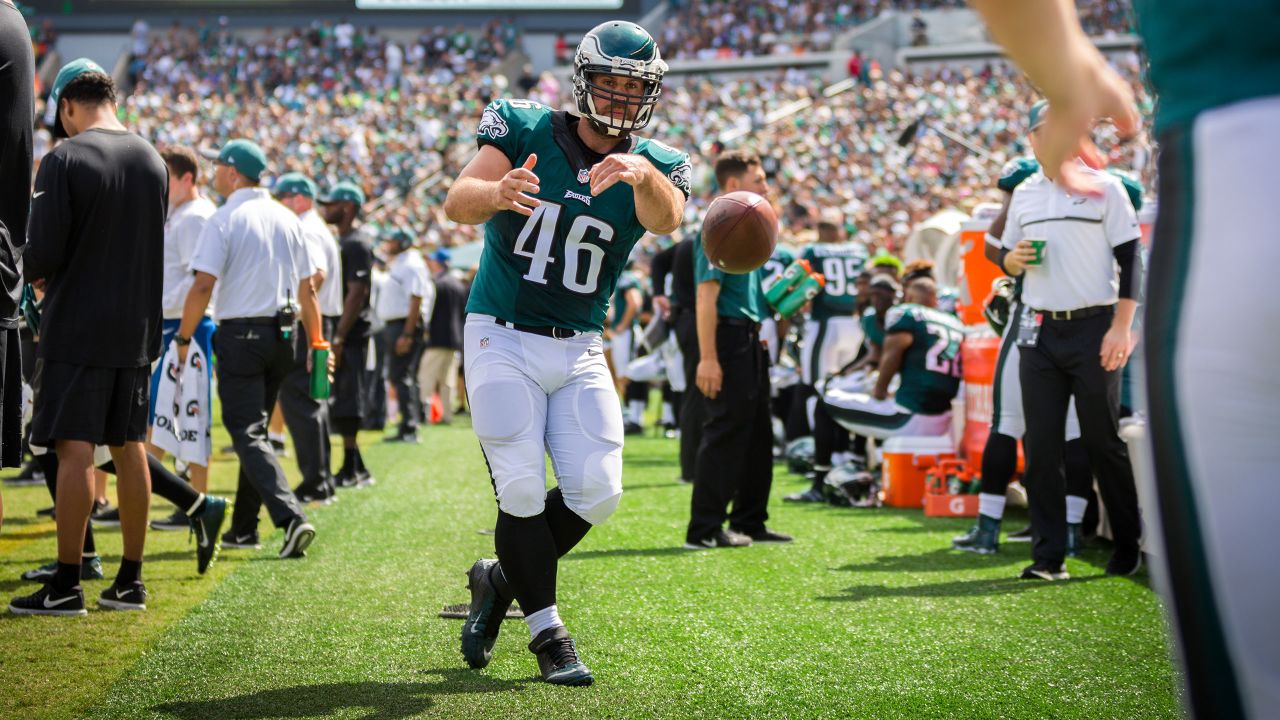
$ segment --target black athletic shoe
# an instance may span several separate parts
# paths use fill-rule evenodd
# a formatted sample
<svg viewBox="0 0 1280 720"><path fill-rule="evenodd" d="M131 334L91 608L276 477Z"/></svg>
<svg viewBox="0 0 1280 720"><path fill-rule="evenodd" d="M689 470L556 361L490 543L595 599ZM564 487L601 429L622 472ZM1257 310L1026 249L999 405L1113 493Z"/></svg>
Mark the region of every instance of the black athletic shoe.
<svg viewBox="0 0 1280 720"><path fill-rule="evenodd" d="M269 439L269 442L276 457L283 458L288 457L289 453L285 441L277 439Z"/></svg>
<svg viewBox="0 0 1280 720"><path fill-rule="evenodd" d="M56 506L48 506L50 507L43 508L36 511L36 517L48 517L52 519L56 519Z"/></svg>
<svg viewBox="0 0 1280 720"><path fill-rule="evenodd" d="M150 521L150 525L151 529L159 531L171 531L188 530L192 527L190 520L186 514L179 510L175 510L169 517Z"/></svg>
<svg viewBox="0 0 1280 720"><path fill-rule="evenodd" d="M1142 553L1139 549L1127 550L1116 549L1113 553L1106 566L1105 573L1110 576L1132 576L1138 572L1142 564Z"/></svg>
<svg viewBox="0 0 1280 720"><path fill-rule="evenodd" d="M256 550L262 548L259 536L256 531L248 534L240 535L233 530L227 532L222 535L220 544L222 549L241 549Z"/></svg>
<svg viewBox="0 0 1280 720"><path fill-rule="evenodd" d="M356 487L363 488L369 487L376 484L376 480L367 469L357 470L355 474Z"/></svg>
<svg viewBox="0 0 1280 720"><path fill-rule="evenodd" d="M294 492L295 496L300 504L314 503L329 504L330 498L326 488L304 485L299 486Z"/></svg>
<svg viewBox="0 0 1280 720"><path fill-rule="evenodd" d="M624 422L624 436L629 436L640 435L644 433L644 429L642 425L632 422Z"/></svg>
<svg viewBox="0 0 1280 720"><path fill-rule="evenodd" d="M124 611L146 611L147 592L141 580L123 585L113 584L101 593L98 602L99 607L106 609Z"/></svg>
<svg viewBox="0 0 1280 720"><path fill-rule="evenodd" d="M280 559L293 558L300 558L305 556L305 550L312 542L316 533L315 528L304 518L298 517L293 519L287 527L285 535L285 540L279 555Z"/></svg>
<svg viewBox="0 0 1280 720"><path fill-rule="evenodd" d="M383 442L393 443L416 444L420 442L418 435L416 431L401 431L394 435L385 438Z"/></svg>
<svg viewBox="0 0 1280 720"><path fill-rule="evenodd" d="M500 596L490 577L493 567L497 565L497 560L481 559L476 561L467 573L469 590L471 595L468 615L461 629L461 652L469 666L476 669L484 668L489 664L501 624L513 599Z"/></svg>
<svg viewBox="0 0 1280 720"><path fill-rule="evenodd" d="M684 545L684 549L697 550L730 547L744 547L752 544L752 538L729 530L722 529L707 537L696 540L687 540Z"/></svg>
<svg viewBox="0 0 1280 720"><path fill-rule="evenodd" d="M983 555L994 554L998 552L998 542L1001 520L993 518L980 514L975 525L965 534L952 539L952 549Z"/></svg>
<svg viewBox="0 0 1280 720"><path fill-rule="evenodd" d="M1085 540L1081 524L1079 523L1067 523L1066 550L1066 557L1079 557L1083 551L1085 544Z"/></svg>
<svg viewBox="0 0 1280 720"><path fill-rule="evenodd" d="M575 643L565 628L561 626L545 630L532 640L528 647L536 655L543 680L551 684L571 686L587 686L593 683L592 673L581 661L577 655Z"/></svg>
<svg viewBox="0 0 1280 720"><path fill-rule="evenodd" d="M206 496L204 509L196 516L190 519L190 526L197 541L197 569L199 574L204 574L215 559L219 549L219 545L215 540L222 525L225 517L227 501L221 497Z"/></svg>
<svg viewBox="0 0 1280 720"><path fill-rule="evenodd" d="M784 501L792 502L811 503L825 503L827 500L824 493L821 490L811 487L804 491L783 496Z"/></svg>
<svg viewBox="0 0 1280 720"><path fill-rule="evenodd" d="M3 481L10 486L33 486L45 484L45 475L34 460L25 464L17 476L7 478Z"/></svg>
<svg viewBox="0 0 1280 720"><path fill-rule="evenodd" d="M1049 581L1058 580L1066 580L1070 577L1064 565L1060 565L1055 568L1051 566L1036 563L1025 568L1020 575L1020 579L1037 579Z"/></svg>
<svg viewBox="0 0 1280 720"><path fill-rule="evenodd" d="M1032 527L1028 525L1020 530L1012 532L1006 534L1005 539L1006 542L1032 542Z"/></svg>
<svg viewBox="0 0 1280 720"><path fill-rule="evenodd" d="M767 528L765 528L753 533L743 533L739 532L738 534L745 535L750 538L753 543L788 543L794 540L793 536L771 530Z"/></svg>
<svg viewBox="0 0 1280 720"><path fill-rule="evenodd" d="M91 515L90 520L91 524L95 527L120 527L119 509L113 507L96 514Z"/></svg>
<svg viewBox="0 0 1280 720"><path fill-rule="evenodd" d="M359 479L356 472L343 469L334 477L335 487L340 488L347 489L359 487Z"/></svg>
<svg viewBox="0 0 1280 720"><path fill-rule="evenodd" d="M65 592L57 592L51 582L31 595L16 597L9 603L9 611L14 614L25 615L81 616L87 615L82 588L78 584Z"/></svg>
<svg viewBox="0 0 1280 720"><path fill-rule="evenodd" d="M25 572L21 576L22 580L42 583L51 583L56 575L57 560ZM105 578L100 557L96 556L82 558L80 576L81 580L96 580Z"/></svg>

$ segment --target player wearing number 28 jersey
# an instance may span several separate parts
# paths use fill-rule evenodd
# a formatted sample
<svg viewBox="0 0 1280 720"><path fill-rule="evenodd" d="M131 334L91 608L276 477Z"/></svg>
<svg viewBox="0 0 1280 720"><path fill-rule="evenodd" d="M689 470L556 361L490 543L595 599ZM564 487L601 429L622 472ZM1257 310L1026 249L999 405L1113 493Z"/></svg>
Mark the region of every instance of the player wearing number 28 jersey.
<svg viewBox="0 0 1280 720"><path fill-rule="evenodd" d="M515 598L522 607L544 681L582 686L593 682L558 614L555 595L558 560L616 509L621 495L623 424L620 405L603 353L601 331L631 248L647 231L662 235L676 230L682 218L690 180L689 156L657 142L632 135L652 119L666 67L650 34L631 22L606 22L586 34L575 55L573 82L577 110L563 113L526 100L496 100L485 109L477 130L478 152L450 189L444 208L453 221L485 225L485 245L467 307L464 359L473 425L488 464L498 504L495 543L498 560L479 560L468 573L472 604L462 631L462 653L472 668L487 666L505 612ZM546 492L545 455L550 455L558 487Z"/></svg>

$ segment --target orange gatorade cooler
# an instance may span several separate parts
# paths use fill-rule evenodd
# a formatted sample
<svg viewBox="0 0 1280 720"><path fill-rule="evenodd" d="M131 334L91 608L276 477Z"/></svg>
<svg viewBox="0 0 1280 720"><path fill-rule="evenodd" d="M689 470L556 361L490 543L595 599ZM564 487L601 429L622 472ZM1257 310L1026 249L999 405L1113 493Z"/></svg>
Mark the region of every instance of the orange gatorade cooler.
<svg viewBox="0 0 1280 720"><path fill-rule="evenodd" d="M990 292L994 281L1003 274L999 268L984 256L985 236L991 223L999 214L1000 206L992 203L983 203L976 208L973 217L961 224L960 239L960 248L962 268L962 278L957 313L962 323L966 325L985 324L982 314L984 300Z"/></svg>
<svg viewBox="0 0 1280 720"><path fill-rule="evenodd" d="M962 345L963 388L965 401L965 420L963 438L961 444L962 453L970 467L976 472L982 467L982 457L993 420L993 387L995 371L999 353L1000 338L994 335L977 336L969 335ZM1018 471L1023 469L1022 443L1018 444Z"/></svg>
<svg viewBox="0 0 1280 720"><path fill-rule="evenodd" d="M888 439L884 444L882 477L884 504L894 507L920 509L923 505L927 471L942 461L956 458L956 451L950 436L933 437L929 436L901 436Z"/></svg>

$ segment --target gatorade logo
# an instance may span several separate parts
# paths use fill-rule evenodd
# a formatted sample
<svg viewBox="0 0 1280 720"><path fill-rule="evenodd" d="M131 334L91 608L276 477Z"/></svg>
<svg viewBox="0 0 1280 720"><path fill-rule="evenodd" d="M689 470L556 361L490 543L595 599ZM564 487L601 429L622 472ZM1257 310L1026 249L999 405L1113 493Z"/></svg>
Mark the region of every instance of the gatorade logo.
<svg viewBox="0 0 1280 720"><path fill-rule="evenodd" d="M965 510L965 505L963 497L959 496L953 496L949 502L949 510L952 515L963 515Z"/></svg>

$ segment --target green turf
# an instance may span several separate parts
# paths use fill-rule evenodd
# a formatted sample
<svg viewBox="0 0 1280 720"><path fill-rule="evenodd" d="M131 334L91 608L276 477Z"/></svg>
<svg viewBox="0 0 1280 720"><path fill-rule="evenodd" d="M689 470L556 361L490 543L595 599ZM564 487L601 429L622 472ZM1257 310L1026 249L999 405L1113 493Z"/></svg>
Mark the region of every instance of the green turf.
<svg viewBox="0 0 1280 720"><path fill-rule="evenodd" d="M1160 718L1181 714L1159 601L1143 580L1104 577L1105 548L1068 563L1073 580L1050 584L1012 579L1027 561L1028 546L1008 545L999 557L981 558L945 550L967 520L925 520L919 512L792 507L775 500L771 525L798 536L794 545L694 552L680 550L691 488L674 482L675 440L640 439L628 441L624 499L618 514L561 563L559 607L598 683L592 688L554 688L534 681L537 669L521 622L506 624L490 668L467 671L458 652L459 621L436 618L443 605L466 601L464 572L475 558L492 554L493 499L480 453L466 426L429 429L419 447L370 443L365 456L380 481L371 489L344 491L338 504L312 512L319 534L305 561L277 561L278 532L259 553L226 553L208 577L198 578L184 537L152 533L146 578L153 595L146 615L91 612L89 619L0 618L0 718L244 718L575 717ZM4 490L9 520L0 542L0 591L29 587L8 579L52 551L51 524L25 521L46 497L33 490ZM775 499L803 484L778 468ZM215 471L215 486L227 488L235 465L224 462ZM118 551L119 533L102 533L110 558Z"/></svg>

